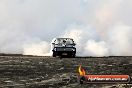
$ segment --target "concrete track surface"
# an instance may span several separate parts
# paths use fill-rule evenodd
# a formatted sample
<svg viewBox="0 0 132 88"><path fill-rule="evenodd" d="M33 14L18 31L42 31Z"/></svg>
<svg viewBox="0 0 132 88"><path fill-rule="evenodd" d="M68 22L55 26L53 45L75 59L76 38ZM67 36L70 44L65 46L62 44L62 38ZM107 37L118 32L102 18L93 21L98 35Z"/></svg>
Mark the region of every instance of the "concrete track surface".
<svg viewBox="0 0 132 88"><path fill-rule="evenodd" d="M120 56L121 57L85 57L67 58L63 58L55 57L57 58L49 57L41 57L33 56L13 55L6 55L2 56L1 54L0 59L0 88L132 88L132 82L129 84L117 84L119 83L113 84L79 84L77 79L78 75L78 69L79 65L82 65L84 69L85 69L87 74L126 74L131 76L132 78L132 57L127 57L129 56L124 57Z"/></svg>

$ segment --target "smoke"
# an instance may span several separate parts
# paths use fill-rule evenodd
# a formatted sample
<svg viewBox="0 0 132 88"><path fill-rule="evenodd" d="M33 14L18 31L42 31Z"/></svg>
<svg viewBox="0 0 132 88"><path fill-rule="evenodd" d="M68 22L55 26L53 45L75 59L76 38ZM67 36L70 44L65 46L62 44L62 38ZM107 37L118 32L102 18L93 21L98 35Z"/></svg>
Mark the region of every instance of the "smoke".
<svg viewBox="0 0 132 88"><path fill-rule="evenodd" d="M94 30L94 29L88 26L76 25L73 26L75 27L71 27L69 31L69 27L67 30L63 36L63 37L67 37L72 38L76 41L77 45L76 46L78 50L77 55L82 56L108 56L113 55L122 56L120 55L127 56L131 56L131 52L132 46L131 48L132 41L132 37L131 32L132 34L132 28L129 26L125 25L121 23L120 23L113 25L113 26L108 29L107 29L106 33L105 38L98 34L98 30Z"/></svg>
<svg viewBox="0 0 132 88"><path fill-rule="evenodd" d="M23 54L26 55L33 55L46 56L51 55L49 54L48 54L50 47L49 48L49 43L48 43L44 41L40 41L42 42L39 42L35 43L37 42L29 44L28 44L24 46L24 48L23 52L24 50Z"/></svg>
<svg viewBox="0 0 132 88"><path fill-rule="evenodd" d="M97 42L93 40L88 40L85 46L84 51L85 51L85 55L99 56L107 56L108 54L108 48L106 47L106 43L104 41L98 42Z"/></svg>
<svg viewBox="0 0 132 88"><path fill-rule="evenodd" d="M107 43L108 41L109 48L111 52L112 55L121 55L125 56L126 55L131 56L132 53L131 52L132 46L131 48L132 41L132 37L131 32L132 34L132 28L129 26L122 24L118 24L114 26L109 30L108 35L109 35L108 38Z"/></svg>
<svg viewBox="0 0 132 88"><path fill-rule="evenodd" d="M132 55L131 51L132 47L131 45L132 43L132 28L131 30L132 24L132 17L131 19L132 11L132 7L131 5L132 1L128 0L117 0L115 1L109 0L56 0L16 0L0 0L0 36L0 53L20 53L28 55L51 55L51 53L49 53L50 49L50 44L51 40L55 37L70 37L74 39L77 45L76 44L77 50L77 55L88 56L98 56L119 55Z"/></svg>
<svg viewBox="0 0 132 88"><path fill-rule="evenodd" d="M100 40L99 36L96 31L95 29L93 32L93 28L91 28L88 26L82 26L84 25L78 26L77 25L68 29L70 29L70 30L65 32L65 34L61 37L66 37L73 38L77 44L76 46L77 48L77 55L82 56L105 56L109 55L109 48L107 46L106 42L102 40Z"/></svg>

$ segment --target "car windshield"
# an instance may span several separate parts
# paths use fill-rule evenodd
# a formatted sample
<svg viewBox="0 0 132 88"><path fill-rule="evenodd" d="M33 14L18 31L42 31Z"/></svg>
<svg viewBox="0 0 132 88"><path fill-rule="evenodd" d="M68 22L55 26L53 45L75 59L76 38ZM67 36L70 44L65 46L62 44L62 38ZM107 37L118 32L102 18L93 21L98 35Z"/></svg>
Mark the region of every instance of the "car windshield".
<svg viewBox="0 0 132 88"><path fill-rule="evenodd" d="M67 38L65 39L66 38L62 39L64 38L59 38L59 40L58 38L56 42L61 44L65 43L63 44L73 44L74 43L72 39Z"/></svg>

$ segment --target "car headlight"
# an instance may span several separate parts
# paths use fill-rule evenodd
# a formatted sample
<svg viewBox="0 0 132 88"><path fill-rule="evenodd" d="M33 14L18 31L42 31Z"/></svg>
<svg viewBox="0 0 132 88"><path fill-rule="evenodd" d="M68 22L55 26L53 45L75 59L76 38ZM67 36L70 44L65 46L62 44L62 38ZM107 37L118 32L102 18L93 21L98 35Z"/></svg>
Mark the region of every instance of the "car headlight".
<svg viewBox="0 0 132 88"><path fill-rule="evenodd" d="M73 48L72 51L75 51L75 48Z"/></svg>
<svg viewBox="0 0 132 88"><path fill-rule="evenodd" d="M55 51L58 49L54 48L54 52Z"/></svg>

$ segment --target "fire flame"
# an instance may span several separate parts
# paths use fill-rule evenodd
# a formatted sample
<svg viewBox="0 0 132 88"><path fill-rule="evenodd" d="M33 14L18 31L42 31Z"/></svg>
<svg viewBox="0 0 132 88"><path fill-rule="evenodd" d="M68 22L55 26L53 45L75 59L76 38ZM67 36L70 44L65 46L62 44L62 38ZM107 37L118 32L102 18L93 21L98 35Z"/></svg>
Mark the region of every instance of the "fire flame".
<svg viewBox="0 0 132 88"><path fill-rule="evenodd" d="M80 65L78 70L80 75L80 76L84 76L86 73L84 69L83 69L81 65Z"/></svg>

